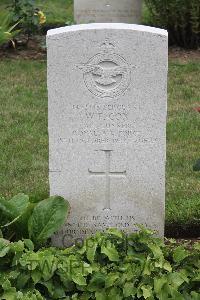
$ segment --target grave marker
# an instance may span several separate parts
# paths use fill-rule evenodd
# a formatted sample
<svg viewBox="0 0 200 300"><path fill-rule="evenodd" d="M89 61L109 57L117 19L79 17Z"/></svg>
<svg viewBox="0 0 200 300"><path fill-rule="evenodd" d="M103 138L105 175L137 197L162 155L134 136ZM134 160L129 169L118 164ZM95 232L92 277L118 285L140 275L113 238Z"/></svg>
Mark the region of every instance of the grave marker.
<svg viewBox="0 0 200 300"><path fill-rule="evenodd" d="M76 23L78 24L93 23L91 22L98 23L132 23L139 24L141 19L142 0L103 0L99 1L91 0L74 0L74 18Z"/></svg>
<svg viewBox="0 0 200 300"><path fill-rule="evenodd" d="M78 25L50 30L47 37L48 57L48 87L49 109L49 140L50 194L62 196L69 200L71 207L70 216L62 230L54 236L53 241L55 245L66 246L78 239L83 238L100 230L104 230L108 227L115 227L127 231L134 231L138 223L157 230L162 237L164 230L166 131L167 71L168 44L166 31L159 29L137 25L119 24L90 24L88 25Z"/></svg>

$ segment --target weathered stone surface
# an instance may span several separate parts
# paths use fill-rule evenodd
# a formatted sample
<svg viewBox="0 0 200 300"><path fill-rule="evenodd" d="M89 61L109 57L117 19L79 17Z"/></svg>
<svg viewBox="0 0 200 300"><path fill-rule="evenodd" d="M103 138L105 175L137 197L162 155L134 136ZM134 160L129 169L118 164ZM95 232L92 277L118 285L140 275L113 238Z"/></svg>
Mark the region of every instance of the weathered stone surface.
<svg viewBox="0 0 200 300"><path fill-rule="evenodd" d="M77 24L96 22L97 23L132 23L139 24L141 19L142 0L103 0L99 1L91 0L74 0L74 17Z"/></svg>
<svg viewBox="0 0 200 300"><path fill-rule="evenodd" d="M157 230L162 237L164 229L165 182L165 166L167 78L167 32L159 29L136 25L120 24L88 24L49 30L47 39L48 55L48 85L49 111L50 191L51 195L58 194L68 199L71 205L70 216L65 226L53 239L54 244L67 246L75 239L82 238L99 230L103 230L108 227L116 227L128 231L136 230L135 224L140 223Z"/></svg>

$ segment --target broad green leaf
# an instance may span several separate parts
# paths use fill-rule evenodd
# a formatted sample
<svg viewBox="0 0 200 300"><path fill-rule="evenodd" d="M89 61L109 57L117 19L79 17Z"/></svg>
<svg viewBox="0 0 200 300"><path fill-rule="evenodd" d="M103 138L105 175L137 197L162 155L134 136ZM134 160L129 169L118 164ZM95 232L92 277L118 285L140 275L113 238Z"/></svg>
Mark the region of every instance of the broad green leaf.
<svg viewBox="0 0 200 300"><path fill-rule="evenodd" d="M111 273L107 275L106 278L106 288L108 288L114 286L115 283L119 278L120 277L119 273Z"/></svg>
<svg viewBox="0 0 200 300"><path fill-rule="evenodd" d="M16 253L19 252L23 252L24 250L24 243L20 240L14 243L11 243L10 246L12 251Z"/></svg>
<svg viewBox="0 0 200 300"><path fill-rule="evenodd" d="M86 286L87 284L86 280L83 276L83 275L79 273L75 273L73 274L72 275L72 280L78 285L82 286Z"/></svg>
<svg viewBox="0 0 200 300"><path fill-rule="evenodd" d="M200 282L200 269L199 267L199 272L197 272L196 277L195 275L192 279L192 281L195 281ZM189 283L189 280L188 281Z"/></svg>
<svg viewBox="0 0 200 300"><path fill-rule="evenodd" d="M55 281L54 284L53 289L54 287L53 299L65 299L63 298L67 295L65 295L65 291L63 287L59 284L55 284Z"/></svg>
<svg viewBox="0 0 200 300"><path fill-rule="evenodd" d="M92 291L91 292L102 290L105 286L106 279L106 275L101 273L95 273L92 277L88 285L88 291Z"/></svg>
<svg viewBox="0 0 200 300"><path fill-rule="evenodd" d="M172 272L172 267L168 261L165 261L163 265L163 269L167 270L168 272Z"/></svg>
<svg viewBox="0 0 200 300"><path fill-rule="evenodd" d="M81 262L81 265L83 276L87 276L87 275L92 273L93 271L93 269L91 265L87 263L83 262Z"/></svg>
<svg viewBox="0 0 200 300"><path fill-rule="evenodd" d="M179 246L174 250L173 257L174 261L178 263L179 263L184 260L184 259L190 255L190 252L187 250L183 248L185 247L181 246Z"/></svg>
<svg viewBox="0 0 200 300"><path fill-rule="evenodd" d="M118 252L115 247L111 242L107 240L101 248L101 253L105 254L109 259L109 260L114 262L119 261L119 256Z"/></svg>
<svg viewBox="0 0 200 300"><path fill-rule="evenodd" d="M98 300L108 300L106 293L103 289L102 291L99 291L95 292L95 299Z"/></svg>
<svg viewBox="0 0 200 300"><path fill-rule="evenodd" d="M21 219L23 215L26 211L30 203L29 201L29 197L27 195L23 194L19 194L15 196L10 200L0 199L0 209L5 216L7 217L10 222L8 223L1 227L7 227L17 223L20 222ZM18 230L20 232L23 228L23 226L21 224L16 232L17 234Z"/></svg>
<svg viewBox="0 0 200 300"><path fill-rule="evenodd" d="M137 288L135 288L133 283L131 282L126 282L123 288L123 295L126 297L135 296L135 295L137 292Z"/></svg>
<svg viewBox="0 0 200 300"><path fill-rule="evenodd" d="M161 259L163 256L162 250L161 249L158 245L151 243L149 243L148 246L151 250L155 258Z"/></svg>
<svg viewBox="0 0 200 300"><path fill-rule="evenodd" d="M53 297L54 293L54 285L52 280L48 280L50 281L45 281L41 282L43 286L44 285L46 287L50 296Z"/></svg>
<svg viewBox="0 0 200 300"><path fill-rule="evenodd" d="M119 238L123 238L123 235L121 231L115 228L110 228L106 230L106 233L113 235Z"/></svg>
<svg viewBox="0 0 200 300"><path fill-rule="evenodd" d="M50 280L53 276L55 271L57 268L57 261L55 257L48 252L50 251L44 251L44 253L41 253L43 254L39 256L39 263L40 269L42 273L42 278L46 281Z"/></svg>
<svg viewBox="0 0 200 300"><path fill-rule="evenodd" d="M179 274L182 279L186 282L189 283L189 277L188 279L189 274L186 269L183 269L179 271ZM200 273L200 269L199 267L199 271Z"/></svg>
<svg viewBox="0 0 200 300"><path fill-rule="evenodd" d="M3 256L7 256L6 255L10 250L10 246L9 245L7 246L2 247L4 248L0 248L0 258L5 257Z"/></svg>
<svg viewBox="0 0 200 300"><path fill-rule="evenodd" d="M185 282L185 278L183 277L181 273L177 272L172 272L174 273L170 273L168 277L171 283L174 287L178 288Z"/></svg>
<svg viewBox="0 0 200 300"><path fill-rule="evenodd" d="M183 295L178 291L176 290L178 289L171 287L173 286L170 286L170 290L172 298L172 299L181 300L185 300L185 296L184 298Z"/></svg>
<svg viewBox="0 0 200 300"><path fill-rule="evenodd" d="M100 232L97 232L95 235L95 239L98 243L98 245L102 245L102 243L104 239L104 233Z"/></svg>
<svg viewBox="0 0 200 300"><path fill-rule="evenodd" d="M9 290L5 292L4 292L2 296L0 296L0 300L17 300L16 295L16 290L13 286L12 288L9 289L11 290Z"/></svg>
<svg viewBox="0 0 200 300"><path fill-rule="evenodd" d="M86 252L87 248L87 244L88 240L85 240L83 244L82 242L81 245L80 245L76 243L77 252L82 255ZM67 249L64 250L67 251Z"/></svg>
<svg viewBox="0 0 200 300"><path fill-rule="evenodd" d="M77 294L73 294L71 298L72 299L73 300L80 300L78 298L78 294L76 293ZM66 300L69 300L70 298L68 299Z"/></svg>
<svg viewBox="0 0 200 300"><path fill-rule="evenodd" d="M11 286L11 284L10 280L7 279L3 282L2 287L4 291L6 291L10 290Z"/></svg>
<svg viewBox="0 0 200 300"><path fill-rule="evenodd" d="M37 245L42 244L58 230L64 223L66 219L67 214L69 210L69 206L68 202L61 197L55 196L44 200L40 202L36 205L30 218L28 224L29 236Z"/></svg>
<svg viewBox="0 0 200 300"><path fill-rule="evenodd" d="M35 269L37 270L33 270L31 273L31 277L34 283L35 284L36 284L40 281L42 277L42 274L39 270Z"/></svg>
<svg viewBox="0 0 200 300"><path fill-rule="evenodd" d="M143 275L151 275L151 273L153 270L151 264L151 258L148 256L146 259L144 266Z"/></svg>
<svg viewBox="0 0 200 300"><path fill-rule="evenodd" d="M26 210L27 209L30 202L29 201L29 196L26 195L21 193L22 194L18 194L15 196L10 200L9 201L9 205L11 205L12 209L12 214L15 219L18 216L23 214Z"/></svg>
<svg viewBox="0 0 200 300"><path fill-rule="evenodd" d="M113 287L108 294L108 300L113 300L113 299L117 300L121 300L123 299L123 295L122 294L121 289L117 288L118 287Z"/></svg>
<svg viewBox="0 0 200 300"><path fill-rule="evenodd" d="M24 239L24 245L31 251L35 250L34 249L34 245L33 242L29 239Z"/></svg>
<svg viewBox="0 0 200 300"><path fill-rule="evenodd" d="M12 207L8 200L3 199L5 198L0 198L0 209L1 213L2 213L6 216L11 219L14 218L12 210Z"/></svg>
<svg viewBox="0 0 200 300"><path fill-rule="evenodd" d="M160 294L162 289L163 289L163 287L168 281L166 277L167 276L164 276L160 278L154 278L154 289L156 294L158 295Z"/></svg>
<svg viewBox="0 0 200 300"><path fill-rule="evenodd" d="M152 230L145 227L144 225L140 224L136 224L136 225L140 230L141 231L137 232L138 235L150 237L151 236L156 233L155 232L155 231Z"/></svg>
<svg viewBox="0 0 200 300"><path fill-rule="evenodd" d="M142 286L141 289L143 292L143 297L146 299L150 298L153 294L152 293L152 287L150 286Z"/></svg>
<svg viewBox="0 0 200 300"><path fill-rule="evenodd" d="M29 237L28 228L28 223L29 219L31 216L33 212L33 210L36 205L36 203L29 203L29 204L25 212L21 215L19 220L18 220L16 224L15 222L17 237L19 238L24 237L22 238L27 238Z"/></svg>
<svg viewBox="0 0 200 300"><path fill-rule="evenodd" d="M79 298L81 300L87 300L91 299L91 294L86 292L82 294ZM67 299L66 298L66 300L67 300Z"/></svg>
<svg viewBox="0 0 200 300"><path fill-rule="evenodd" d="M35 253L28 252L28 253L23 254L19 261L20 265L24 268L26 268L31 271L36 270L34 269L38 268L40 261L40 254L39 252Z"/></svg>
<svg viewBox="0 0 200 300"><path fill-rule="evenodd" d="M198 293L194 291L192 292L191 293L191 298L192 296L191 300L199 300L200 298L200 293Z"/></svg>
<svg viewBox="0 0 200 300"><path fill-rule="evenodd" d="M7 240L3 238L0 238L0 249L10 244L10 241Z"/></svg>
<svg viewBox="0 0 200 300"><path fill-rule="evenodd" d="M24 287L25 289L25 287L27 283L30 278L30 274L24 273L22 273L18 276L16 284L16 288L19 290L22 290Z"/></svg>
<svg viewBox="0 0 200 300"><path fill-rule="evenodd" d="M94 262L95 254L96 254L96 250L98 245L97 241L93 240L95 239L90 239L90 241L88 240L86 244L86 251L87 259L92 263Z"/></svg>

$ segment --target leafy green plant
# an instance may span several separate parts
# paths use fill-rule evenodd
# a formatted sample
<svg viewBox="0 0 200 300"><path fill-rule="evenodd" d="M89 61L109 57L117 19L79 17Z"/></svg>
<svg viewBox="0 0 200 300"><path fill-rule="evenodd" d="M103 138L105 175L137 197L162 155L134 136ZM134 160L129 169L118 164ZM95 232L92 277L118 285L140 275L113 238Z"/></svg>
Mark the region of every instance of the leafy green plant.
<svg viewBox="0 0 200 300"><path fill-rule="evenodd" d="M31 238L35 245L39 246L45 243L49 237L59 229L63 225L67 215L69 208L68 202L61 197L57 196L51 197L47 199L43 200L38 203L31 203L28 196L24 194L18 194L8 201L4 199L0 199L0 204L1 220L0 218L1 229L5 237L9 240L17 240L21 238Z"/></svg>
<svg viewBox="0 0 200 300"><path fill-rule="evenodd" d="M15 29L19 22L18 22L11 26L11 17L8 13L7 15L3 14L2 13L0 20L0 45L4 44L10 41L12 42L13 46L15 45L13 40L15 36L19 33L19 30L15 30Z"/></svg>
<svg viewBox="0 0 200 300"><path fill-rule="evenodd" d="M165 245L163 241L153 236L153 232L143 228L138 232L133 233L127 236L123 233L115 229L110 229L103 233L98 232L96 235L85 240L81 245L79 244L66 249L44 248L38 251L34 251L33 246L30 240L20 241L13 243L0 238L0 299L12 300L19 299L27 299L29 294L31 299L49 299L82 300L96 299L99 300L129 300L133 299L164 300L170 299L183 300L200 300L200 243L195 243L191 248L186 245L177 245L174 241L170 241ZM9 297L6 295L12 295L13 298Z"/></svg>
<svg viewBox="0 0 200 300"><path fill-rule="evenodd" d="M171 44L175 44L182 47L189 48L198 48L200 44L200 4L199 0L144 0L149 10L151 17L151 25L164 28L169 31L169 39Z"/></svg>
<svg viewBox="0 0 200 300"><path fill-rule="evenodd" d="M15 22L21 21L22 28L24 32L28 34L28 36L29 36L37 31L38 31L40 25L45 23L46 22L46 18L43 12L37 8L34 0L13 0L12 6L13 20Z"/></svg>

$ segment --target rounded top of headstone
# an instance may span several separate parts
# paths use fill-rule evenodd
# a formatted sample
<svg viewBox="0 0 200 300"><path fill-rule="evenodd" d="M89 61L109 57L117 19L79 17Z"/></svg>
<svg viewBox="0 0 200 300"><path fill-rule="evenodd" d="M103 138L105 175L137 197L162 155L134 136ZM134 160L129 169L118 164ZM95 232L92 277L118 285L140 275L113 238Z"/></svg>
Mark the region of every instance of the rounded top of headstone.
<svg viewBox="0 0 200 300"><path fill-rule="evenodd" d="M83 24L68 26L52 29L47 32L47 36L53 36L69 32L83 31L92 30L104 30L108 29L117 30L129 30L142 32L146 32L154 34L156 34L164 36L168 36L168 32L166 30L158 28L148 26L132 24L118 23L92 23L88 24Z"/></svg>

